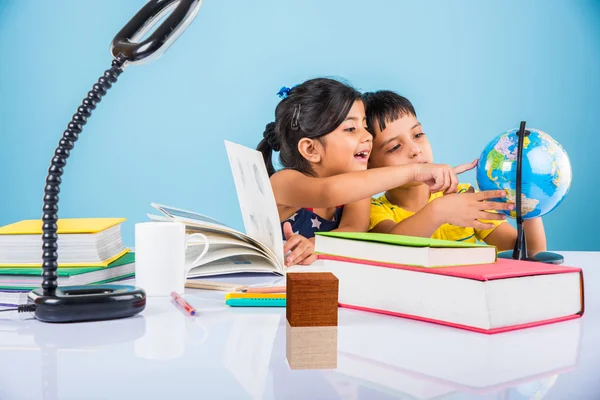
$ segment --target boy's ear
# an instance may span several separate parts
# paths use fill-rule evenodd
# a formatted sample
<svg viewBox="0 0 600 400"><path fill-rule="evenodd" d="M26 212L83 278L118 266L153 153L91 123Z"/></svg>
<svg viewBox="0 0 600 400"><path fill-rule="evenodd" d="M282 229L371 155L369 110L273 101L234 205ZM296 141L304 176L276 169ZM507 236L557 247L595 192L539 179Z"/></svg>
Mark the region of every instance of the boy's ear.
<svg viewBox="0 0 600 400"><path fill-rule="evenodd" d="M307 160L312 163L319 163L322 158L320 148L321 148L320 144L317 140L308 138L302 138L298 144L298 150L303 157Z"/></svg>

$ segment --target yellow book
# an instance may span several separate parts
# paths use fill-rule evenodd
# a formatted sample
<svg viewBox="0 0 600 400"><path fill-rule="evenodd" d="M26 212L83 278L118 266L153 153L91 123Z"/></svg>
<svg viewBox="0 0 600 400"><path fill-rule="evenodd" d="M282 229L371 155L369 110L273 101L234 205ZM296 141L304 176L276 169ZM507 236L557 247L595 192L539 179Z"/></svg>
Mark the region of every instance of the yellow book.
<svg viewBox="0 0 600 400"><path fill-rule="evenodd" d="M121 227L126 218L65 218L58 220L58 268L89 267L105 267L125 254L130 250L122 242ZM15 223L0 227L0 268L38 268L42 266L42 220L23 220Z"/></svg>
<svg viewBox="0 0 600 400"><path fill-rule="evenodd" d="M67 218L59 219L57 223L58 227L57 234L74 234L97 233L124 222L126 218ZM41 235L43 223L41 219L36 220L24 220L0 227L0 235Z"/></svg>

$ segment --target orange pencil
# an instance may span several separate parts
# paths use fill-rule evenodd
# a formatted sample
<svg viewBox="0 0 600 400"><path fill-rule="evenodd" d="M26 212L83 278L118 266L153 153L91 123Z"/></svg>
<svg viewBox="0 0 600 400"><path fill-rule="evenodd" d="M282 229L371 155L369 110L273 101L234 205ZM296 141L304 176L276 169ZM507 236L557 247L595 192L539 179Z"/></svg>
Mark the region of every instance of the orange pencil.
<svg viewBox="0 0 600 400"><path fill-rule="evenodd" d="M195 315L196 311L193 307L182 298L179 294L174 291L172 293L171 291L171 296L177 303L178 304L190 315Z"/></svg>
<svg viewBox="0 0 600 400"><path fill-rule="evenodd" d="M270 287L250 287L246 289L241 290L241 292L248 293L285 293L286 291L286 286L272 286Z"/></svg>

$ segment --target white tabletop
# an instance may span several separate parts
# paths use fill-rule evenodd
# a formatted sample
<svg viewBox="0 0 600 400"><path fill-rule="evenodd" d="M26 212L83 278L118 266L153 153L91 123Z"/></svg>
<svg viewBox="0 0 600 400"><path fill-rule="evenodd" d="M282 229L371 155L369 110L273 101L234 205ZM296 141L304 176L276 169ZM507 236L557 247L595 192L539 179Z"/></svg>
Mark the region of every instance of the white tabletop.
<svg viewBox="0 0 600 400"><path fill-rule="evenodd" d="M91 323L59 324L42 323L23 315L0 315L0 399L114 399L118 398L153 399L431 399L600 399L600 267L600 253L564 252L566 265L578 266L584 269L586 310L582 319L494 335L486 335L433 324L339 308L339 326L331 328L289 328L285 316L285 308L230 308L224 304L224 292L189 290L184 297L199 310L195 317L188 316L168 298L149 298L147 308L139 315L126 319ZM264 278L241 278L237 281L257 282Z"/></svg>

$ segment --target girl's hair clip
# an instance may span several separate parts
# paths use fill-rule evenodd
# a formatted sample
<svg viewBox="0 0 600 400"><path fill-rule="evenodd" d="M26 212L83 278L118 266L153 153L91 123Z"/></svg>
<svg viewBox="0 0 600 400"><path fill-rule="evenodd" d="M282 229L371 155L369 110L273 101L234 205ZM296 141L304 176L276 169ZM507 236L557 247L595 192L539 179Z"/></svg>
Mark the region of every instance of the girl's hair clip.
<svg viewBox="0 0 600 400"><path fill-rule="evenodd" d="M283 99L287 98L291 90L295 88L295 87L299 85L296 85L291 88L289 88L285 86L282 87L277 94L281 99Z"/></svg>
<svg viewBox="0 0 600 400"><path fill-rule="evenodd" d="M299 121L301 106L300 104L299 104L295 106L292 118L291 125L291 126L293 130L297 130L300 129Z"/></svg>

